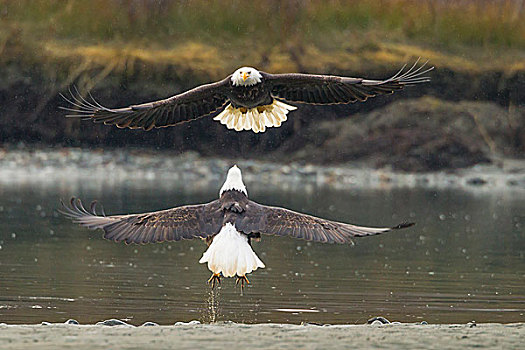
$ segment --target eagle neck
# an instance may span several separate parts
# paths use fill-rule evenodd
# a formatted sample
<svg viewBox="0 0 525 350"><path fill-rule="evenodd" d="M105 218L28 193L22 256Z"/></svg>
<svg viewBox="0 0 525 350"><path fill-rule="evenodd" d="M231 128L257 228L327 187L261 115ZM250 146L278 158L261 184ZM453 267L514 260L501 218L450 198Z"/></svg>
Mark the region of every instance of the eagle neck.
<svg viewBox="0 0 525 350"><path fill-rule="evenodd" d="M219 192L219 197L221 197L225 191L232 191L234 190L242 193L246 196L248 196L246 188L243 182L241 173L239 169L235 166L230 169L226 180L221 188Z"/></svg>

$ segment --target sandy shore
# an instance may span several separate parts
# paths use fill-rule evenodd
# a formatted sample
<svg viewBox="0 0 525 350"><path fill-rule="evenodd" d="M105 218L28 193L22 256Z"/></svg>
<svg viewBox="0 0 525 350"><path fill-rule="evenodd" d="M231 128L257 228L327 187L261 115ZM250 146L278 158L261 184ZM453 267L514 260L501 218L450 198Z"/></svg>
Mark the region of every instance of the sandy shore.
<svg viewBox="0 0 525 350"><path fill-rule="evenodd" d="M0 325L0 348L5 350L14 349L164 349L172 348L181 349L273 349L342 349L355 348L360 349L377 348L400 349L466 349L470 348L495 349L519 349L525 340L525 323L518 324L479 324L474 327L470 325L421 325L411 324L371 325L349 325L327 326L279 324L260 324L256 325L238 324L187 324L172 326L137 327L123 326L65 325L61 324L45 325Z"/></svg>

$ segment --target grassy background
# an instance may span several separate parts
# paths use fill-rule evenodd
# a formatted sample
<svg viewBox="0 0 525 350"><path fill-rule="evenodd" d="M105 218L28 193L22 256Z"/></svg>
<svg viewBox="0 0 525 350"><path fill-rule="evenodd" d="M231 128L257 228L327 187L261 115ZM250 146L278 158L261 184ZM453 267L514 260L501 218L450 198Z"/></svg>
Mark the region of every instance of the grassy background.
<svg viewBox="0 0 525 350"><path fill-rule="evenodd" d="M523 0L466 1L458 0L330 0L209 1L199 0L178 1L172 0L20 0L14 1L2 0L0 4L0 51L4 61L10 58L18 59L25 53L26 59L59 58L80 56L100 64L118 66L122 56L141 59L154 63L170 62L192 71L207 70L207 78L223 76L244 61L277 71L294 70L322 70L343 71L351 68L369 69L371 65L390 65L394 62L401 62L412 56L422 56L432 59L436 65L469 68L478 65L496 64L502 67L521 65L525 48L525 5ZM366 54L373 63L363 61L362 56ZM193 61L200 63L195 68Z"/></svg>
<svg viewBox="0 0 525 350"><path fill-rule="evenodd" d="M362 0L300 1L296 0L242 1L215 1L193 0L185 1L163 0L27 0L5 1L1 2L3 24L9 23L18 25L35 39L50 38L78 40L93 44L103 41L130 42L143 45L157 45L167 48L187 40L221 43L229 42L251 46L256 39L257 47L301 41L310 41L318 45L343 41L345 36L358 34L373 34L397 41L410 39L448 49L458 45L479 46L495 48L525 48L524 2L517 0Z"/></svg>
<svg viewBox="0 0 525 350"><path fill-rule="evenodd" d="M525 0L418 0L306 0L230 1L178 0L0 0L0 67L13 69L41 77L53 92L62 91L74 82L83 91L91 90L109 77L115 77L123 85L146 80L156 83L144 88L156 95L166 95L167 87L183 89L224 77L240 66L250 65L269 72L299 71L303 72L341 74L379 78L393 73L398 67L419 57L430 60L437 68L470 75L495 71L505 75L525 71ZM13 76L5 76L3 84L10 84Z"/></svg>
<svg viewBox="0 0 525 350"><path fill-rule="evenodd" d="M311 142L307 125L323 120L334 120L385 106L394 100L428 95L447 101L475 100L496 103L508 110L509 118L523 109L525 102L525 0L361 0L281 0L256 1L152 0L0 0L0 144L12 144L23 140L30 143L82 145L145 145L237 155L249 157L282 149L298 149ZM298 72L325 73L385 79L405 63L413 62L418 56L428 60L437 68L431 74L432 82L391 96L372 99L366 103L322 108L303 106L280 128L259 136L248 133L233 134L221 125L203 120L149 133L124 130L67 119L57 109L65 103L58 95L74 84L84 94L91 90L101 103L113 107L163 98L204 83L222 78L244 64L271 72ZM514 134L516 154L523 149L520 124L508 127ZM429 108L427 119L434 112Z"/></svg>

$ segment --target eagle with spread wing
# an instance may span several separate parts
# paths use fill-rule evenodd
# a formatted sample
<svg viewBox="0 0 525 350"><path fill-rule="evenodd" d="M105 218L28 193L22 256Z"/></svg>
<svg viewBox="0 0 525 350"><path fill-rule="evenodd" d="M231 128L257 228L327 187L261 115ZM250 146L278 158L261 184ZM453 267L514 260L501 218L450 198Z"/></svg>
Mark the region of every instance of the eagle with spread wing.
<svg viewBox="0 0 525 350"><path fill-rule="evenodd" d="M237 277L237 283L241 282L241 288L248 282L246 274L266 266L251 248L251 239L259 240L262 234L267 235L287 236L305 240L326 243L352 243L352 238L375 235L412 226L414 223L404 223L391 227L368 227L332 221L292 211L287 209L262 205L248 199L247 191L242 179L241 170L235 165L228 172L226 180L219 192L219 199L205 204L183 206L149 213L107 216L97 214L95 201L88 211L79 199L72 198L69 205L64 205L60 212L74 222L90 229L102 229L106 239L116 242L135 243L141 244L199 238L206 240L208 247L199 262L206 263L212 275L208 282L213 286L220 281L220 277Z"/></svg>
<svg viewBox="0 0 525 350"><path fill-rule="evenodd" d="M72 106L60 108L75 113L67 116L91 119L95 122L125 128L150 130L154 128L167 127L217 114L213 119L236 131L251 130L256 133L263 132L270 127L279 127L287 118L287 113L298 108L284 102L325 105L334 104L346 104L358 101L364 102L370 97L392 93L407 86L426 82L430 79L424 75L433 69L425 64L418 65L418 60L406 71L406 64L393 76L384 80L374 80L337 76L292 73L288 74L272 74L259 71L251 67L242 67L229 76L220 81L200 86L177 95L162 100L113 109L105 107L93 99L90 101L79 94L72 94L70 99L62 95Z"/></svg>

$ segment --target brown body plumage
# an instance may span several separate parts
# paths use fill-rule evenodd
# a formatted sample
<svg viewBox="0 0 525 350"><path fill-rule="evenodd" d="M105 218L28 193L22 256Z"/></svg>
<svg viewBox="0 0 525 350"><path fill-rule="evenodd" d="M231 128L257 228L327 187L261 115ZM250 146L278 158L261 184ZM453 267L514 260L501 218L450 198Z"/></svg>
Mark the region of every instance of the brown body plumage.
<svg viewBox="0 0 525 350"><path fill-rule="evenodd" d="M230 277L237 276L242 285L248 282L246 274L265 266L252 249L251 239L260 239L261 235L272 235L285 236L325 243L351 243L353 237L359 237L375 235L412 226L412 223L405 223L392 227L377 228L360 226L327 220L281 208L262 205L249 199L242 178L240 170L235 166L228 171L228 176L219 193L219 199L203 204L178 207L149 213L111 216L98 215L94 201L88 211L79 199L72 198L68 207L64 204L61 212L74 222L91 229L103 229L105 238L117 242L144 244L185 239L203 238L209 246L199 262L208 264L208 268L213 272L210 282L214 285L216 281L220 281L220 276Z"/></svg>
<svg viewBox="0 0 525 350"><path fill-rule="evenodd" d="M425 68L425 64L418 67L416 62L410 69L404 71L405 66L396 74L389 79L377 80L337 76L292 73L288 74L272 74L258 71L250 67L243 67L221 81L200 86L180 94L162 100L115 109L104 107L94 100L89 101L72 93L72 99L64 98L72 105L63 109L76 113L68 116L91 119L95 122L113 125L123 128L142 129L147 130L175 125L224 111L215 118L232 130L252 130L256 132L264 132L267 127L278 127L286 118L288 112L297 108L282 102L304 103L321 105L334 104L343 104L366 100L377 95L390 94L407 86L430 81L425 75L434 67ZM281 102L277 107L273 106L277 100Z"/></svg>
<svg viewBox="0 0 525 350"><path fill-rule="evenodd" d="M262 205L249 199L239 168L233 166L228 172L227 178L219 192L219 199L203 204L185 206L143 214L117 215L109 216L97 214L95 201L88 211L79 199L73 198L68 206L63 204L62 213L76 223L91 229L103 229L105 238L115 242L136 243L152 243L197 238L205 239L208 247L199 262L206 263L213 274L209 281L214 285L219 282L221 276L230 277L237 276L242 286L249 281L245 275L265 266L251 247L251 239L260 239L261 235L271 235L286 236L324 243L351 243L353 237L370 236L411 226L413 223L405 223L392 227L367 227L327 220L281 208Z"/></svg>
<svg viewBox="0 0 525 350"><path fill-rule="evenodd" d="M97 214L96 209L96 201L92 203L89 210L84 207L79 199L72 198L69 206L64 206L62 213L77 223L90 229L104 229L104 238L117 242L145 244L169 241L178 241L182 239L204 238L211 243L211 239L218 233L223 225L227 223L232 223L238 231L257 239L262 234L284 236L325 243L351 243L353 237L361 237L375 235L411 226L411 223L404 223L393 227L373 228L332 221L292 211L287 209L262 205L248 199L246 195L236 190L231 190L223 193L219 199L205 204L178 207L155 212L140 214L106 216Z"/></svg>

